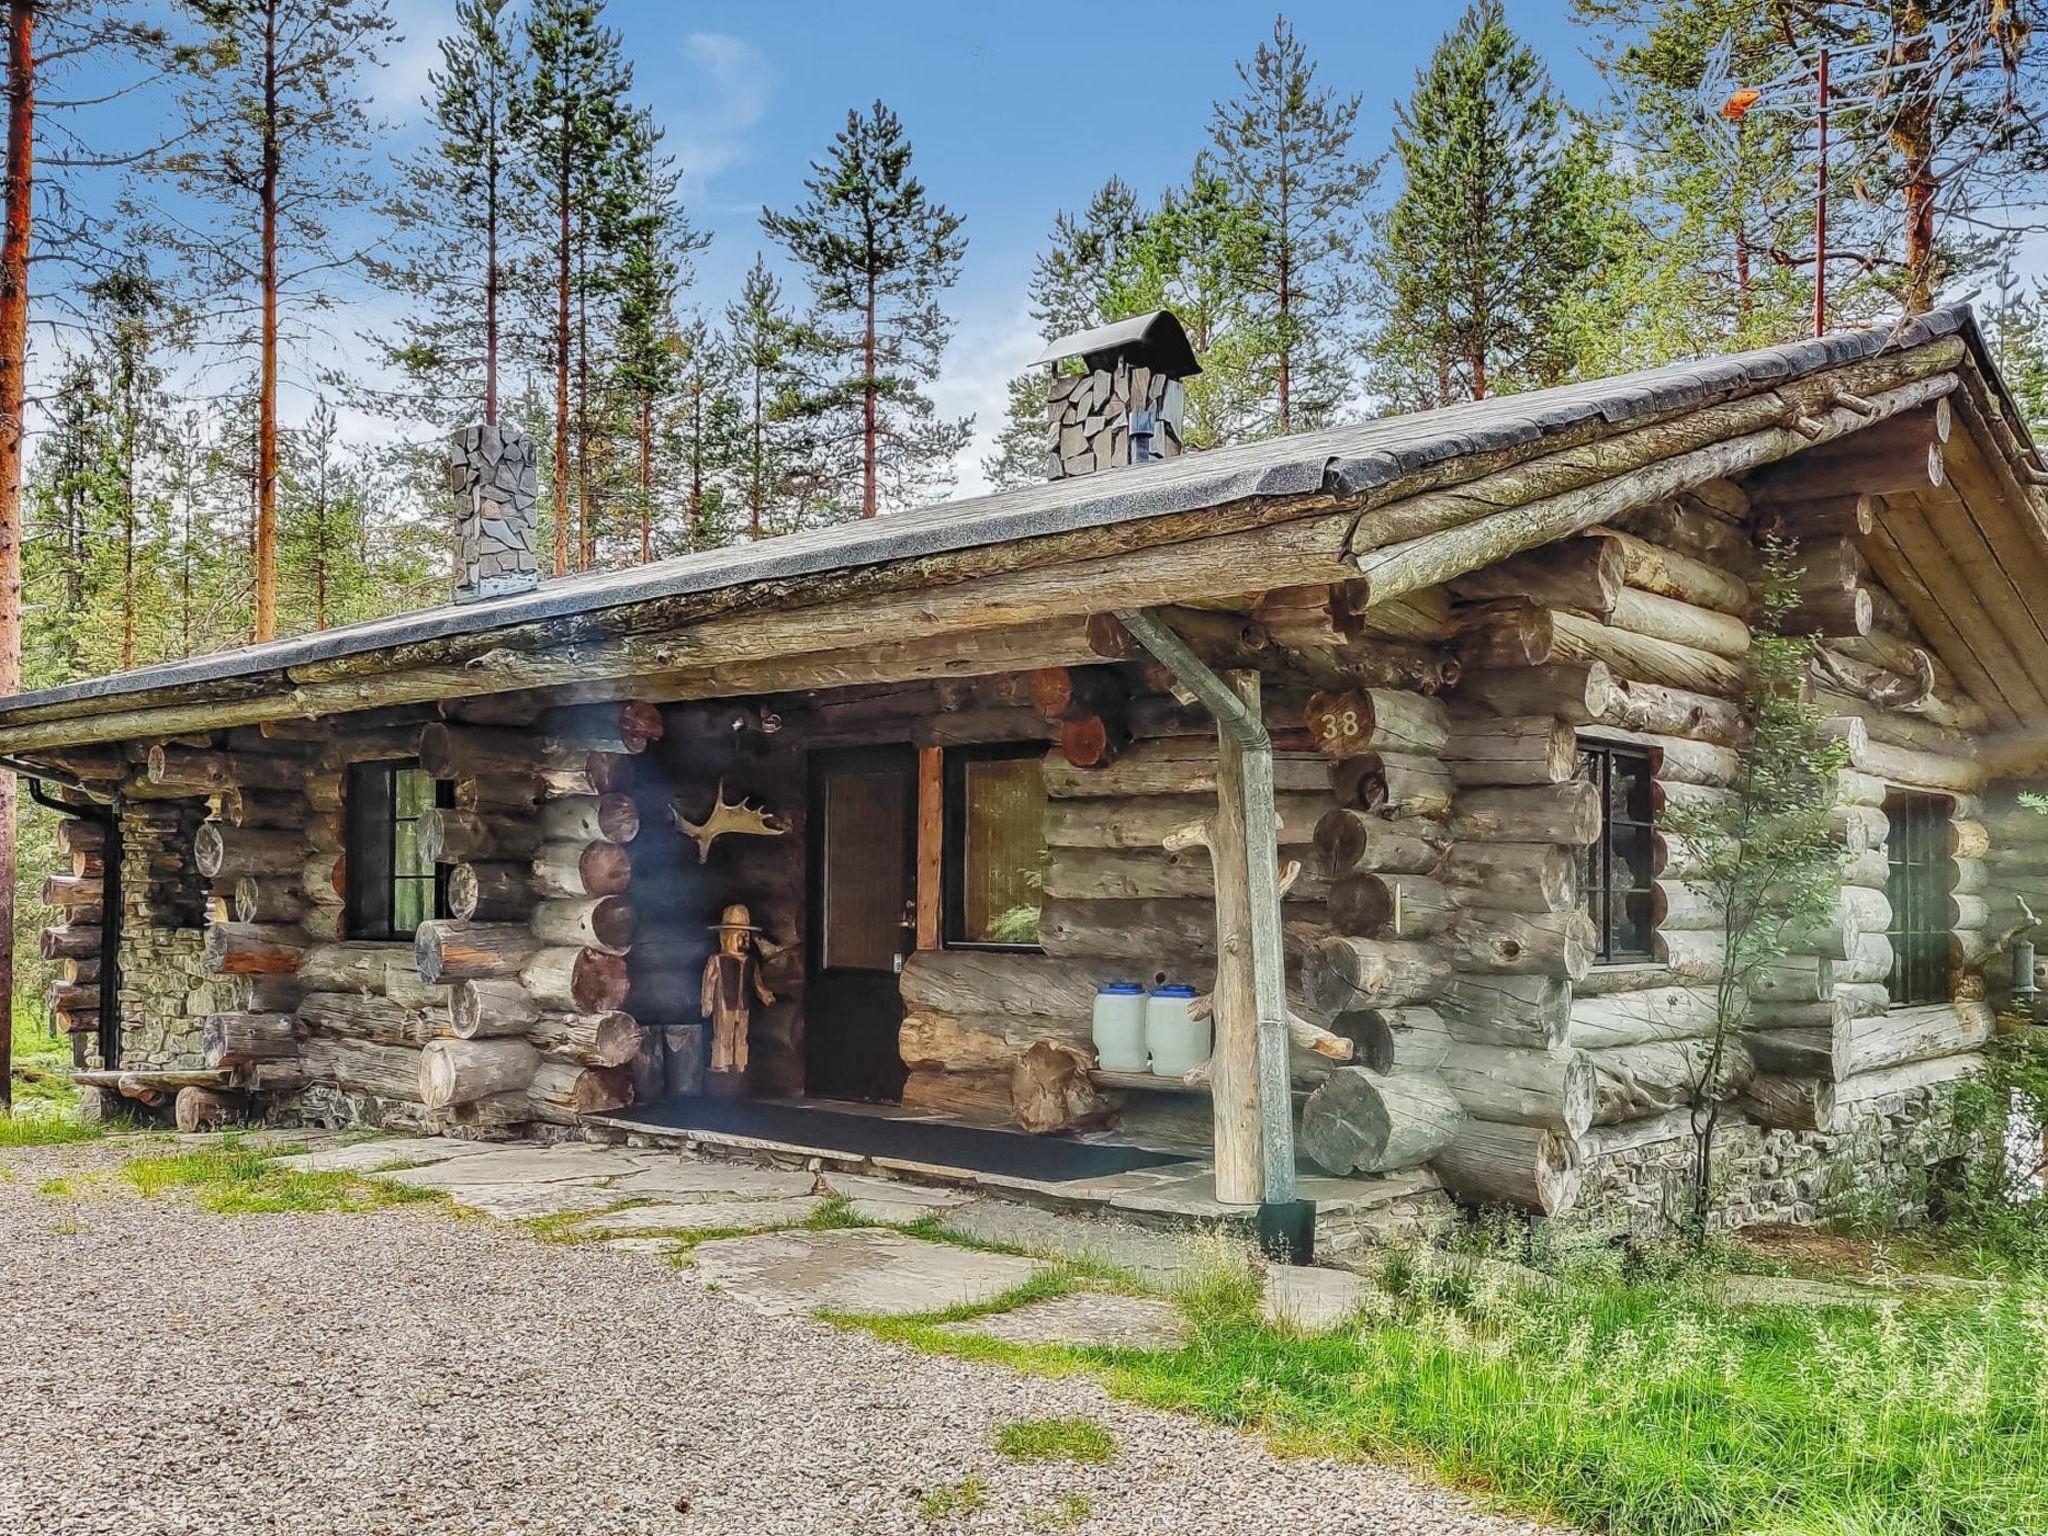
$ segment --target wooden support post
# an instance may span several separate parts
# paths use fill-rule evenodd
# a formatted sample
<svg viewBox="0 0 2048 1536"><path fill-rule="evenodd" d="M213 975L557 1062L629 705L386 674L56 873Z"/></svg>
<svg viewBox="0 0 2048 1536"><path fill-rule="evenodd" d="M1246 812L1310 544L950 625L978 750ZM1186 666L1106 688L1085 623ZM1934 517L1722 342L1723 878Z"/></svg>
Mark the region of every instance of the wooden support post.
<svg viewBox="0 0 2048 1536"><path fill-rule="evenodd" d="M1282 1205L1295 1201L1289 1022L1282 945L1275 793L1271 742L1262 722L1259 677L1253 672L1234 672L1227 681L1210 671L1165 623L1149 612L1128 609L1117 615L1128 631L1183 682L1216 717L1218 730L1217 809L1209 834L1216 893L1217 963L1211 1072L1214 1118L1216 1196L1223 1203Z"/></svg>
<svg viewBox="0 0 2048 1536"><path fill-rule="evenodd" d="M935 950L942 946L942 886L944 823L944 748L935 746L918 748L917 787L915 919L915 943L918 951Z"/></svg>

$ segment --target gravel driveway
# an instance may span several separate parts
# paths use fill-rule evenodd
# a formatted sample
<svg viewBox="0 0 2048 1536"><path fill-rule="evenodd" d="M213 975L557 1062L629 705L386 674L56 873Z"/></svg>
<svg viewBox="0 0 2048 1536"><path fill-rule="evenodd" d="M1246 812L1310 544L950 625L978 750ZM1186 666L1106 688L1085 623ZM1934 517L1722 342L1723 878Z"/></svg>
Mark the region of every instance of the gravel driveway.
<svg viewBox="0 0 2048 1536"><path fill-rule="evenodd" d="M141 1200L116 1185L76 1198L38 1194L44 1179L114 1166L107 1147L0 1153L0 1236L10 1337L0 1360L0 1533L198 1536L452 1533L737 1533L1075 1529L1086 1532L1447 1533L1499 1536L1532 1528L1476 1513L1459 1500L1382 1469L1274 1457L1254 1439L1174 1416L1120 1405L1086 1382L1022 1378L1002 1369L924 1355L804 1319L773 1319L742 1310L658 1261L626 1253L543 1245L517 1226L414 1209L363 1215L207 1216L171 1199ZM1120 1448L1107 1466L1016 1465L990 1450L992 1429L1014 1419L1076 1414L1106 1423ZM986 1482L979 1513L934 1521L919 1513L925 1494L973 1475ZM1083 1495L1094 1513L1069 1528L1052 1519L1065 1495Z"/></svg>

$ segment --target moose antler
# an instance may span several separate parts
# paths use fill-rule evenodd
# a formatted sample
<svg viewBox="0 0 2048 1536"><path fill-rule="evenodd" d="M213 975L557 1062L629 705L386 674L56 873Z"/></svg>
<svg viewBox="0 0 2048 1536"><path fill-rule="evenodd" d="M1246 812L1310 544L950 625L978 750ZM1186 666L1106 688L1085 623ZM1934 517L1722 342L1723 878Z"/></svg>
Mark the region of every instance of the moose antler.
<svg viewBox="0 0 2048 1536"><path fill-rule="evenodd" d="M722 835L781 836L788 830L772 814L742 798L735 802L724 801L722 778L718 785L712 810L701 823L693 823L684 816L679 805L671 803L671 814L679 830L699 845L699 864L707 863L712 843Z"/></svg>

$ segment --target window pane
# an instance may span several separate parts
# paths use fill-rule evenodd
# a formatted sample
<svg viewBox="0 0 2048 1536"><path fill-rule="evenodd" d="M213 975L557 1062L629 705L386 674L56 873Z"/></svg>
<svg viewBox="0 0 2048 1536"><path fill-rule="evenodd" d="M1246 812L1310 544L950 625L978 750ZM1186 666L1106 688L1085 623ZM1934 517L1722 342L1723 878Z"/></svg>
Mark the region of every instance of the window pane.
<svg viewBox="0 0 2048 1536"><path fill-rule="evenodd" d="M401 878L395 882L393 893L393 936L402 937L415 932L421 923L434 915L435 881L431 878Z"/></svg>
<svg viewBox="0 0 2048 1536"><path fill-rule="evenodd" d="M1949 997L1949 888L1952 863L1948 855L1948 825L1954 807L1945 797L1896 793L1888 796L1883 807L1889 822L1887 895L1893 912L1888 934L1893 948L1893 966L1888 985L1894 1006L1946 1001Z"/></svg>
<svg viewBox="0 0 2048 1536"><path fill-rule="evenodd" d="M970 760L963 765L961 932L957 937L966 943L1037 943L1043 893L1045 791L1039 758L1034 757Z"/></svg>
<svg viewBox="0 0 2048 1536"><path fill-rule="evenodd" d="M1580 865L1583 906L1594 926L1598 942L1596 958L1600 963L1634 962L1650 958L1654 950L1651 891L1654 860L1651 769L1648 755L1638 750L1596 745L1580 747L1579 775L1597 787L1601 805L1601 824L1597 840L1585 850Z"/></svg>

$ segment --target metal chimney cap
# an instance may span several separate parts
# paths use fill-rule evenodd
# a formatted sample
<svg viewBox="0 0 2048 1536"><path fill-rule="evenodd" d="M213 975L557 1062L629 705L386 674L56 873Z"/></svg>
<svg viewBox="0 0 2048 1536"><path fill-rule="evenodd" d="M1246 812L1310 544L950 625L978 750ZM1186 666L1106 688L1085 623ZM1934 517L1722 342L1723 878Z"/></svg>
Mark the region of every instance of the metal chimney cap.
<svg viewBox="0 0 2048 1536"><path fill-rule="evenodd" d="M1053 364L1079 356L1091 371L1125 361L1135 367L1147 367L1169 377L1191 377L1202 371L1180 320L1169 310L1161 310L1073 334L1052 342L1032 365Z"/></svg>

